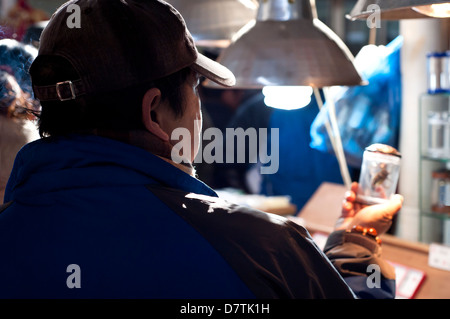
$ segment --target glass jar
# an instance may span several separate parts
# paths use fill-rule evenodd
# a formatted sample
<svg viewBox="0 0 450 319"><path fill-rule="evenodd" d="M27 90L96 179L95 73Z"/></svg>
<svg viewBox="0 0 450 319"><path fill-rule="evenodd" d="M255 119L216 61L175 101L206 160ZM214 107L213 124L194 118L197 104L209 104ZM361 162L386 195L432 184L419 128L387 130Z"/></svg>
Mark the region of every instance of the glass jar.
<svg viewBox="0 0 450 319"><path fill-rule="evenodd" d="M450 93L450 50L445 52L445 56L443 59L442 67L443 69L443 73L441 81L442 85L442 88L448 93Z"/></svg>
<svg viewBox="0 0 450 319"><path fill-rule="evenodd" d="M445 65L447 57L447 52L433 52L427 54L427 74L428 94L437 94L442 93L447 91L447 81L446 74Z"/></svg>
<svg viewBox="0 0 450 319"><path fill-rule="evenodd" d="M448 158L450 153L450 119L449 112L445 111L428 111L428 156L435 158Z"/></svg>
<svg viewBox="0 0 450 319"><path fill-rule="evenodd" d="M442 170L432 171L432 183L431 204L432 202L431 211L439 213L450 213L450 170L446 169L440 169Z"/></svg>
<svg viewBox="0 0 450 319"><path fill-rule="evenodd" d="M363 159L359 181L359 187L357 195L357 201L366 204L371 204L382 203L389 199L391 195L395 194L399 176L401 154L394 148L388 145L382 144L373 144L365 149L363 156Z"/></svg>

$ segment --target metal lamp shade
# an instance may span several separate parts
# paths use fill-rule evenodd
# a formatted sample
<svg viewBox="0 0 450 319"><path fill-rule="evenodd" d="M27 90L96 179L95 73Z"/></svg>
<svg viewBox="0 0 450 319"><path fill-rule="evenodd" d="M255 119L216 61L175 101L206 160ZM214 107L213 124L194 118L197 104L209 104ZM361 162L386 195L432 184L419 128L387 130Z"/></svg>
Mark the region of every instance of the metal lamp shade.
<svg viewBox="0 0 450 319"><path fill-rule="evenodd" d="M430 0L426 1L422 0L358 0L358 1L350 12L346 17L352 20L359 20L366 19L375 12L370 5L377 5L380 9L380 15L381 19L388 20L412 19L423 18L431 18L412 9L413 7L417 7L434 4L447 3L448 1L438 1Z"/></svg>
<svg viewBox="0 0 450 319"><path fill-rule="evenodd" d="M167 2L174 6L182 15L197 45L208 47L224 47L228 46L233 35L248 22L255 18L258 6L256 0L167 0Z"/></svg>
<svg viewBox="0 0 450 319"><path fill-rule="evenodd" d="M263 88L265 86L302 86L321 87L339 85L347 86L364 84L353 64L353 56L340 38L330 29L318 19L307 18L288 19L284 21L269 19L263 20L259 19L248 31L242 30L228 47L222 51L217 60L231 70L236 78L236 88L251 89ZM204 86L217 88L220 87L211 81L205 81ZM308 16L312 17L311 8ZM287 17L296 15L283 15Z"/></svg>
<svg viewBox="0 0 450 319"><path fill-rule="evenodd" d="M414 10L420 13L430 17L437 18L449 18L450 16L450 2L445 2L447 3L443 3L437 4L437 3L430 5L418 6L411 8Z"/></svg>

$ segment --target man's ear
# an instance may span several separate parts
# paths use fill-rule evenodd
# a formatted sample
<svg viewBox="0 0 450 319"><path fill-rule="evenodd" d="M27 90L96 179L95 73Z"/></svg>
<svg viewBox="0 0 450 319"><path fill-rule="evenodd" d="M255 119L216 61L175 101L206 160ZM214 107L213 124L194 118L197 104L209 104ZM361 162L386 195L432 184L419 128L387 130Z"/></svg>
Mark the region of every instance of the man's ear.
<svg viewBox="0 0 450 319"><path fill-rule="evenodd" d="M165 141L169 141L169 137L167 133L161 128L158 122L158 114L161 110L160 105L161 107L162 102L161 95L161 91L157 88L150 88L145 94L142 101L142 116L143 122L147 130L160 138ZM156 116L151 116L154 114Z"/></svg>

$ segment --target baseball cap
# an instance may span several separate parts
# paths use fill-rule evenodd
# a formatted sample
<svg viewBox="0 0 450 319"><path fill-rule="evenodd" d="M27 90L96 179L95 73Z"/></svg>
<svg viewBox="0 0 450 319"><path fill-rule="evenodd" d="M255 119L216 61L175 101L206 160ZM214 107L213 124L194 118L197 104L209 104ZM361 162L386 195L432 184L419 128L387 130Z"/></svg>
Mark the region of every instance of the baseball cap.
<svg viewBox="0 0 450 319"><path fill-rule="evenodd" d="M105 93L152 81L167 76L187 67L191 68L205 77L225 87L232 87L235 83L235 78L232 72L224 66L199 53L182 16L173 6L162 0L72 0L62 5L52 16L42 33L40 40L39 53L29 70L33 77L33 66L41 62L42 57L57 56L68 60L79 75L79 79L42 86L34 85L33 89L36 97L41 101L57 100L62 101L74 99L81 95Z"/></svg>

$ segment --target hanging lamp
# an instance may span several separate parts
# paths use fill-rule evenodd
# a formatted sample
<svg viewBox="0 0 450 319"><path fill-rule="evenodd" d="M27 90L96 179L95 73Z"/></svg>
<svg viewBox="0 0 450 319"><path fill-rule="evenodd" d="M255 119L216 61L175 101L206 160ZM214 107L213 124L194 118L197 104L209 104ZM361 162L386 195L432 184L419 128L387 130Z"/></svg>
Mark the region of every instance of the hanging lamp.
<svg viewBox="0 0 450 319"><path fill-rule="evenodd" d="M228 68L236 75L236 88L249 89L262 88L266 86L309 86L318 88L326 86L343 85L348 86L362 84L362 79L353 64L353 56L341 39L329 28L317 18L317 14L312 8L315 4L314 0L260 0L256 20L249 23L236 34L229 46L222 51L217 60ZM211 81L207 81L203 84L208 87L220 88Z"/></svg>
<svg viewBox="0 0 450 319"><path fill-rule="evenodd" d="M181 14L185 20L190 32L198 46L224 48L230 44L232 36L242 27L251 20L255 18L258 5L257 0L165 0L175 7Z"/></svg>

